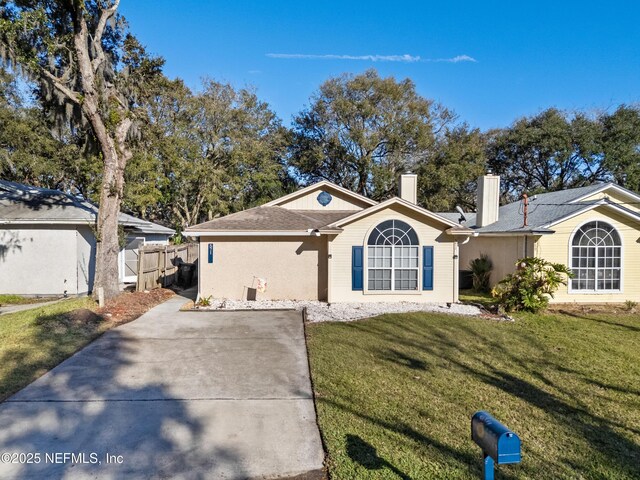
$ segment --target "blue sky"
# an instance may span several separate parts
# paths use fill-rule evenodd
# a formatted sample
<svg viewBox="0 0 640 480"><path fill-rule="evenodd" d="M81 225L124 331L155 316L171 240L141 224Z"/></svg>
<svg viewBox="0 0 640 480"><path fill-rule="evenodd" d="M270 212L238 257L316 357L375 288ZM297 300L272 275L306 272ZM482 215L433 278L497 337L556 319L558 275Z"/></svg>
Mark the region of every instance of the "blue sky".
<svg viewBox="0 0 640 480"><path fill-rule="evenodd" d="M183 78L191 88L197 88L203 76L231 83L237 87L254 85L260 98L268 102L288 126L293 115L309 104L309 97L326 78L346 72L359 73L373 66L384 76L413 79L420 94L443 103L471 125L483 129L506 126L522 115L532 115L552 105L565 110L609 110L621 103L640 102L640 6L631 1L454 1L269 1L122 0L120 10L129 21L132 32L145 44L150 52L166 58L166 75ZM465 55L475 60L446 61ZM356 59L341 56L379 58Z"/></svg>

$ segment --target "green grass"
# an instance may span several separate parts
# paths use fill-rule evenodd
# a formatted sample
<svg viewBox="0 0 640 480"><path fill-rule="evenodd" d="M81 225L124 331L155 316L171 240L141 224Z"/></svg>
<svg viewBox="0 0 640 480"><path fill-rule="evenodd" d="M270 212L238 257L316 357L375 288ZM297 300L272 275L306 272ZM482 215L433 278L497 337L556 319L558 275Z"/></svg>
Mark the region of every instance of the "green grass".
<svg viewBox="0 0 640 480"><path fill-rule="evenodd" d="M72 310L91 308L96 304L87 298L62 301L51 305L0 316L0 401L24 387L100 335L107 327L100 317L85 311L83 317L66 315Z"/></svg>
<svg viewBox="0 0 640 480"><path fill-rule="evenodd" d="M328 454L328 465L332 479L481 479L481 452L470 438L470 416L477 410L489 411L520 435L523 443L523 463L499 467L496 478L521 479L640 479L640 317L631 315L603 315L519 314L515 323L423 313L408 314L391 314L359 322L310 324L307 331L319 423Z"/></svg>
<svg viewBox="0 0 640 480"><path fill-rule="evenodd" d="M461 290L459 296L459 301L465 303L474 303L479 304L487 308L492 307L495 303L495 299L488 293L482 292L478 292L474 290L470 289L471 290Z"/></svg>
<svg viewBox="0 0 640 480"><path fill-rule="evenodd" d="M35 303L43 302L52 299L48 298L24 297L19 295L9 294L0 294L0 306L5 305L17 305Z"/></svg>

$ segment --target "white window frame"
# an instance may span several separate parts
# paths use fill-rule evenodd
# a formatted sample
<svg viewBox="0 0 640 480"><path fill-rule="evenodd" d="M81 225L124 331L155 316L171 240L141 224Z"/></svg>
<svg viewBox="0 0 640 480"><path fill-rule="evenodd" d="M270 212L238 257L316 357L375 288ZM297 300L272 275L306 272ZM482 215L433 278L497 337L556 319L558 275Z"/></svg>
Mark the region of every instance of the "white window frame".
<svg viewBox="0 0 640 480"><path fill-rule="evenodd" d="M423 270L422 266L423 256L420 238L416 229L410 222L403 218L399 218L396 216L380 219L366 232L363 247L363 274L363 293L374 295L422 295L422 278ZM417 248L418 253L417 258L417 288L414 290L395 290L395 271L394 262L395 258L394 253L394 249L397 245L368 245L368 239L372 232L382 223L389 220L398 220L407 224L415 233L418 240L417 245L403 245ZM385 246L391 248L391 290L381 290L369 289L369 247L376 247ZM383 270L389 267L370 267L375 270ZM398 267L400 271L406 268ZM412 269L414 267L409 267L405 270Z"/></svg>
<svg viewBox="0 0 640 480"><path fill-rule="evenodd" d="M579 294L596 295L620 294L624 293L624 287L623 283L624 277L624 240L619 228L612 222L608 219L593 218L583 222L574 229L569 239L568 246L568 262L569 270L572 270L573 250L573 241L576 235L586 224L594 222L604 223L612 227L618 235L620 239L620 289L607 289L609 290L598 289L597 284L598 280L597 275L598 269L597 262L598 258L597 253L597 246L596 249L595 268L596 276L594 285L596 289L573 289L572 279L568 279L568 293L577 295Z"/></svg>

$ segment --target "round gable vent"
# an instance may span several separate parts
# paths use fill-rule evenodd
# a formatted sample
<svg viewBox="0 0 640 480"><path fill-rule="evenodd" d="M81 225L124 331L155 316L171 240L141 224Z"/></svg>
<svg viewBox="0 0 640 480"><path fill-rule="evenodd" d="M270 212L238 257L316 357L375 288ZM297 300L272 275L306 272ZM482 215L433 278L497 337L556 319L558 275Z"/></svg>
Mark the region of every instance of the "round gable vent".
<svg viewBox="0 0 640 480"><path fill-rule="evenodd" d="M332 197L328 192L324 191L323 191L318 195L317 199L318 203L322 205L322 206L326 206L332 201Z"/></svg>

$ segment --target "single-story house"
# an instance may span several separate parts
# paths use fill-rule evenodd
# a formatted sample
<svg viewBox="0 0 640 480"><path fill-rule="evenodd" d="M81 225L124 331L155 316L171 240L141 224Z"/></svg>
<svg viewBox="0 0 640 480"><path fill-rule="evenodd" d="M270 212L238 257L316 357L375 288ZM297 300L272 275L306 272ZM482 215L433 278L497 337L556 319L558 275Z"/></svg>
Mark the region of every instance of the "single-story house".
<svg viewBox="0 0 640 480"><path fill-rule="evenodd" d="M95 257L96 241L94 233L97 211L97 206L83 198L71 195L61 191L38 188L7 181L0 180L0 293L27 295L73 295L86 294L92 291L95 272ZM169 237L176 233L172 229L122 213L118 220L124 228L126 245L119 253L119 273L121 282L135 282L137 274L137 254L139 246L145 244L168 244Z"/></svg>
<svg viewBox="0 0 640 480"><path fill-rule="evenodd" d="M542 194L528 198L525 218L525 199L499 207L500 178L496 175L485 175L478 179L477 213L440 213L441 217L459 221L460 225L472 230L474 234L468 241L460 246L460 269L468 269L470 261L484 253L488 255L493 264L492 284L496 283L515 270L517 260L526 256L536 256L551 262L568 265L575 276L557 292L553 301L591 303L640 301L640 195L612 183L600 183L589 186Z"/></svg>
<svg viewBox="0 0 640 480"><path fill-rule="evenodd" d="M185 235L199 238L199 297L239 299L253 298L256 294L261 299L320 300L331 302L417 301L426 302L455 302L458 298L458 243L473 233L470 228L416 205L417 175L401 176L399 197L377 202L327 181L322 181L260 206L212 220L186 229Z"/></svg>

